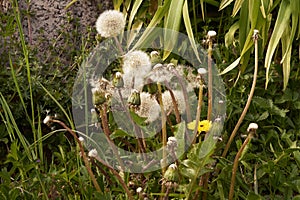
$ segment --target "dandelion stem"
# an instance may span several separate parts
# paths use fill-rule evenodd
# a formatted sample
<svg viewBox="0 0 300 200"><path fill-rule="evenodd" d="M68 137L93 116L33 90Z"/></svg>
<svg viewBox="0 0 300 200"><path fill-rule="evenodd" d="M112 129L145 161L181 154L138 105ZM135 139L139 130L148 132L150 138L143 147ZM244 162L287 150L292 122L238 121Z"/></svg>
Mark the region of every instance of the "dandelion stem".
<svg viewBox="0 0 300 200"><path fill-rule="evenodd" d="M247 102L241 115L234 129L231 134L229 139L224 150L222 154L222 157L225 157L235 136L246 114L252 100L252 99L254 92L257 79L258 65L258 32L255 32L253 36L254 40L255 48L255 66L253 80L252 85L248 98Z"/></svg>
<svg viewBox="0 0 300 200"><path fill-rule="evenodd" d="M211 121L212 109L212 101L213 85L212 67L212 47L213 43L211 38L209 39L208 50L208 103L207 120L210 121Z"/></svg>
<svg viewBox="0 0 300 200"><path fill-rule="evenodd" d="M123 100L123 97L120 89L118 89L118 93L120 98L123 109L124 109L127 116L131 123L134 128L135 132L138 142L139 147L145 160L147 161L148 159L146 155L146 142L145 142L143 133L140 129L134 122L130 114L128 109L125 104Z"/></svg>
<svg viewBox="0 0 300 200"><path fill-rule="evenodd" d="M63 127L73 136L77 143L78 143L83 160L88 172L89 176L90 176L95 187L97 191L103 194L103 192L99 186L98 182L97 182L95 177L92 171L86 155L84 151L84 149L81 142L78 138L74 131L67 126L66 125L66 124L58 120L52 119L51 121L59 124Z"/></svg>
<svg viewBox="0 0 300 200"><path fill-rule="evenodd" d="M196 119L195 126L193 134L193 140L192 144L195 144L196 139L198 130L198 126L200 119L201 114L201 110L203 98L203 83L201 79L200 82L201 80L199 90L198 103L197 108Z"/></svg>
<svg viewBox="0 0 300 200"><path fill-rule="evenodd" d="M231 181L230 189L229 194L229 198L227 199L231 200L233 199L234 193L234 189L236 174L237 169L239 160L240 157L247 144L249 143L251 139L254 135L254 131L251 131L248 135L246 139L236 155L233 165Z"/></svg>
<svg viewBox="0 0 300 200"><path fill-rule="evenodd" d="M179 111L177 102L174 94L171 88L170 88L168 83L166 81L165 85L166 85L171 97L174 108L176 120L177 124L180 123L181 119L180 118L180 113Z"/></svg>
<svg viewBox="0 0 300 200"><path fill-rule="evenodd" d="M132 200L134 199L126 184L122 178L119 174L114 168L104 161L98 156L96 156L95 159L108 168L109 168L109 170L113 173L120 183L125 191L129 199Z"/></svg>
<svg viewBox="0 0 300 200"><path fill-rule="evenodd" d="M124 164L119 155L116 147L114 143L110 138L110 131L108 126L107 111L107 105L105 104L103 104L102 109L100 109L101 120L102 124L103 130L105 134L107 141L111 147L113 152L115 155L120 165L122 171L126 170Z"/></svg>
<svg viewBox="0 0 300 200"><path fill-rule="evenodd" d="M166 117L165 113L164 108L162 97L162 91L161 84L159 83L157 83L158 91L158 98L161 110L161 115L162 115L161 119L162 127L162 143L163 149L162 166L162 177L165 173L166 169L166 157L167 155L166 148L165 148L167 144L167 139L166 122ZM164 184L162 184L162 191L160 192L164 193L165 189Z"/></svg>

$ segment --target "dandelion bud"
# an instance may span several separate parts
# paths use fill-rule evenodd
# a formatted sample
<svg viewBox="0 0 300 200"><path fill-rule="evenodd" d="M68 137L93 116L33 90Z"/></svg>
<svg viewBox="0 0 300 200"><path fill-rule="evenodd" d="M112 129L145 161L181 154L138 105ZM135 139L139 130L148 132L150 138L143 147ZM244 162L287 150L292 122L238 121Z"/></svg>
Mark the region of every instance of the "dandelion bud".
<svg viewBox="0 0 300 200"><path fill-rule="evenodd" d="M175 137L169 137L167 143L167 148L169 149L173 149L173 150L177 148L178 145L177 140Z"/></svg>
<svg viewBox="0 0 300 200"><path fill-rule="evenodd" d="M150 59L152 66L162 62L162 60L158 52L156 51L152 51L150 54Z"/></svg>
<svg viewBox="0 0 300 200"><path fill-rule="evenodd" d="M164 175L164 180L165 178L167 182L174 182L178 181L178 176L179 178L177 166L176 164L171 164L166 171Z"/></svg>
<svg viewBox="0 0 300 200"><path fill-rule="evenodd" d="M134 89L128 99L128 103L131 105L135 106L139 106L141 103L140 95L139 91Z"/></svg>
<svg viewBox="0 0 300 200"><path fill-rule="evenodd" d="M105 92L102 91L96 88L94 88L92 89L93 97L92 95L93 99L93 104L96 106L101 105L106 101Z"/></svg>
<svg viewBox="0 0 300 200"><path fill-rule="evenodd" d="M247 132L254 131L258 129L258 125L255 123L250 123L247 129Z"/></svg>
<svg viewBox="0 0 300 200"><path fill-rule="evenodd" d="M117 88L122 88L124 86L124 82L122 74L119 72L117 72L114 77L112 83L113 81L113 86Z"/></svg>

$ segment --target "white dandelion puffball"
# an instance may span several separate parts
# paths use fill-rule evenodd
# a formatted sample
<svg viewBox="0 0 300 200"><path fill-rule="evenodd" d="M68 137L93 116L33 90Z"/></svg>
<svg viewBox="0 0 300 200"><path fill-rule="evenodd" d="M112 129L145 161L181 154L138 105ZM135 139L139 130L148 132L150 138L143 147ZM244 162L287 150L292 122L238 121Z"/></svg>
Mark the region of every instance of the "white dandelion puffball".
<svg viewBox="0 0 300 200"><path fill-rule="evenodd" d="M185 112L185 106L184 102L185 102L184 96L182 91L176 90L173 91L173 92L179 112L182 114ZM162 99L165 107L165 111L168 112L174 110L174 106L171 95L169 91L165 91L162 95Z"/></svg>
<svg viewBox="0 0 300 200"><path fill-rule="evenodd" d="M150 123L154 121L159 118L160 112L160 107L155 98L150 95L149 93L143 92L140 95L141 100L141 104L138 111L136 112L140 117L144 117L148 119L145 121Z"/></svg>
<svg viewBox="0 0 300 200"><path fill-rule="evenodd" d="M122 68L124 73L123 78L125 86L130 86L132 85L132 81L134 78L134 86L140 87L138 86L143 85L144 78L151 70L151 63L150 58L145 52L138 50L137 51L133 51L126 54L123 59L123 64Z"/></svg>
<svg viewBox="0 0 300 200"><path fill-rule="evenodd" d="M119 34L124 29L126 22L124 15L120 12L115 10L108 10L101 13L96 22L96 29L97 31L101 36L106 38L115 36Z"/></svg>

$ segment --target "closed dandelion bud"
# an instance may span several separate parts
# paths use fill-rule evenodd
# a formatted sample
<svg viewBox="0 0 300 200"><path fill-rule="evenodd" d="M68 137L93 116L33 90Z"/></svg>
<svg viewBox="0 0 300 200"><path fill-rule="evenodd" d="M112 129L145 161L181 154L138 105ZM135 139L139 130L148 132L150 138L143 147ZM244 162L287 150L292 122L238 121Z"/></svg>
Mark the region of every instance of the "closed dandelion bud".
<svg viewBox="0 0 300 200"><path fill-rule="evenodd" d="M138 90L133 90L131 94L128 99L128 103L131 105L135 106L139 106L141 103L140 94Z"/></svg>
<svg viewBox="0 0 300 200"><path fill-rule="evenodd" d="M91 109L91 122L94 123L94 124L99 122L99 116L95 109Z"/></svg>
<svg viewBox="0 0 300 200"><path fill-rule="evenodd" d="M94 88L92 89L93 97L93 104L96 106L102 105L106 100L105 94L106 93L98 89Z"/></svg>
<svg viewBox="0 0 300 200"><path fill-rule="evenodd" d="M164 175L164 179L168 182L177 182L179 177L177 166L176 164L171 164L166 171Z"/></svg>
<svg viewBox="0 0 300 200"><path fill-rule="evenodd" d="M152 51L150 54L150 59L152 67L153 66L157 64L162 62L162 59L157 51Z"/></svg>
<svg viewBox="0 0 300 200"><path fill-rule="evenodd" d="M117 88L122 88L124 85L124 81L121 73L119 72L117 72L114 77L112 83L113 81L113 86Z"/></svg>

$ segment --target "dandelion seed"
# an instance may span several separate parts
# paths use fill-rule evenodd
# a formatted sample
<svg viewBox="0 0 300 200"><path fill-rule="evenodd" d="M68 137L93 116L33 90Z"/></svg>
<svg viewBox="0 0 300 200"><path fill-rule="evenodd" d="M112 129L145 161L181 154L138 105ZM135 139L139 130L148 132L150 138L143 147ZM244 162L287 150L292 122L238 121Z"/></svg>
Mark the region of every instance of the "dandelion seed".
<svg viewBox="0 0 300 200"><path fill-rule="evenodd" d="M138 88L142 86L143 86L144 81L144 77L151 71L151 63L150 58L145 52L138 50L137 51L133 51L126 54L123 59L123 64L122 68L124 73L123 77L125 86L127 87L131 87L132 85L132 80L134 80L133 88L139 89Z"/></svg>
<svg viewBox="0 0 300 200"><path fill-rule="evenodd" d="M121 33L122 29L123 31L126 23L126 21L124 16L121 12L114 10L106 10L108 11L104 11L98 18L96 22L96 29L97 31L101 36L106 38L115 36Z"/></svg>
<svg viewBox="0 0 300 200"><path fill-rule="evenodd" d="M149 93L143 92L140 95L141 100L141 104L136 112L140 117L144 117L148 119L145 121L150 123L155 121L159 117L160 113L160 107L155 98L150 95Z"/></svg>
<svg viewBox="0 0 300 200"><path fill-rule="evenodd" d="M207 36L209 37L213 37L217 35L216 31L210 30L209 32L208 30Z"/></svg>
<svg viewBox="0 0 300 200"><path fill-rule="evenodd" d="M44 125L45 124L49 123L52 119L52 117L48 115L47 115L45 119L43 121Z"/></svg>
<svg viewBox="0 0 300 200"><path fill-rule="evenodd" d="M197 70L198 74L203 75L207 73L207 70L204 68L200 68Z"/></svg>
<svg viewBox="0 0 300 200"><path fill-rule="evenodd" d="M88 155L89 157L93 157L93 158L97 157L98 154L96 149L93 149L89 151Z"/></svg>
<svg viewBox="0 0 300 200"><path fill-rule="evenodd" d="M137 193L141 193L143 189L142 187L138 187L136 190Z"/></svg>
<svg viewBox="0 0 300 200"><path fill-rule="evenodd" d="M80 142L84 142L84 138L80 136L78 139Z"/></svg>
<svg viewBox="0 0 300 200"><path fill-rule="evenodd" d="M247 129L247 132L250 132L252 130L257 130L258 129L258 125L255 123L250 123Z"/></svg>
<svg viewBox="0 0 300 200"><path fill-rule="evenodd" d="M185 101L184 97L183 92L178 90L174 90L173 93L175 97L176 103L179 111L182 115L184 113L186 109L185 106ZM165 91L162 95L162 99L164 103L165 110L167 113L172 111L173 109L174 111L174 106L171 95L169 91Z"/></svg>
<svg viewBox="0 0 300 200"><path fill-rule="evenodd" d="M174 137L172 136L168 138L167 144L167 148L170 150L176 150L177 146L178 146L177 139Z"/></svg>

